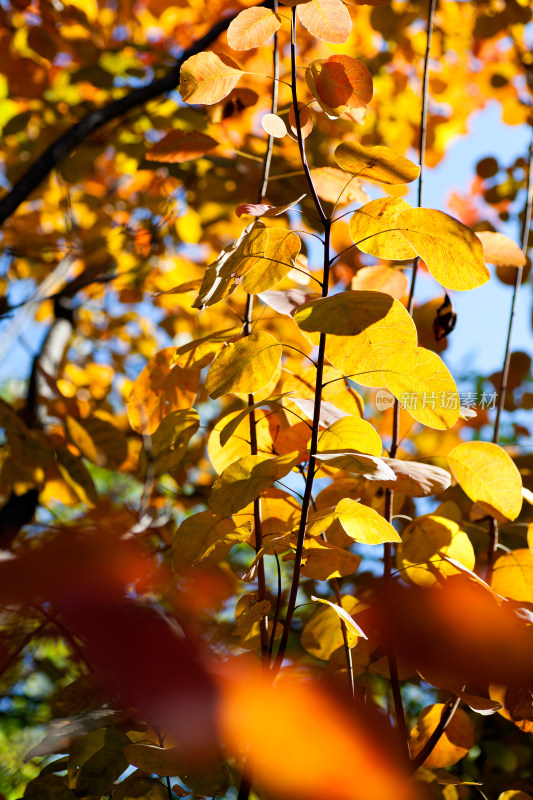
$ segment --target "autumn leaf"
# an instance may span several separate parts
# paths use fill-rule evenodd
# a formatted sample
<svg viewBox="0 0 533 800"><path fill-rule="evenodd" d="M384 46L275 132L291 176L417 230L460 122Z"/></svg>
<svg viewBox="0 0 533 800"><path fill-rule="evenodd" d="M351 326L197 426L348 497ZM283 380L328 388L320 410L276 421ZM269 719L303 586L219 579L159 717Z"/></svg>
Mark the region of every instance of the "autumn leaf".
<svg viewBox="0 0 533 800"><path fill-rule="evenodd" d="M156 430L152 435L150 449L144 445L140 455L140 468L143 473L151 466L156 475L171 471L177 466L186 454L190 440L199 427L200 421L198 414L195 409L182 409L170 413L164 417Z"/></svg>
<svg viewBox="0 0 533 800"><path fill-rule="evenodd" d="M386 542L401 542L400 536L391 524L384 519L376 510L354 500L346 497L339 502L335 509L335 518L338 519L344 530L353 540L364 544L374 545Z"/></svg>
<svg viewBox="0 0 533 800"><path fill-rule="evenodd" d="M407 278L404 272L396 268L384 265L376 265L359 269L356 274L352 279L350 287L353 290L367 290L384 292L399 300L407 296L409 290L409 286Z"/></svg>
<svg viewBox="0 0 533 800"><path fill-rule="evenodd" d="M397 550L397 567L401 572L402 578L421 586L431 586L441 580L443 575L457 575L457 568L444 557L457 561L469 570L473 570L475 565L475 556L473 547L467 535L456 522L437 515L425 515L418 518L405 527L402 536L402 541Z"/></svg>
<svg viewBox="0 0 533 800"><path fill-rule="evenodd" d="M301 645L305 650L316 658L327 661L335 650L343 644L343 638L340 624L339 613L327 602L324 607L320 607L305 624L301 638ZM341 598L343 609L351 618L355 611L365 608L354 596L346 595ZM354 645L361 634L349 628L348 635L350 646Z"/></svg>
<svg viewBox="0 0 533 800"><path fill-rule="evenodd" d="M305 193L290 203L280 206L275 206L268 204L254 204L250 203L246 204L242 204L236 207L235 211L238 217L245 215L248 215L256 217L272 217L281 215L298 204L305 196Z"/></svg>
<svg viewBox="0 0 533 800"><path fill-rule="evenodd" d="M267 42L280 27L281 23L280 17L269 9L256 7L242 10L229 25L227 33L228 43L233 50L247 50L258 47Z"/></svg>
<svg viewBox="0 0 533 800"><path fill-rule="evenodd" d="M435 279L443 286L448 289L463 291L479 287L489 279L490 274L484 263L482 245L478 238L469 228L443 212L430 209L411 209L400 213L397 222L405 238L424 262Z"/></svg>
<svg viewBox="0 0 533 800"><path fill-rule="evenodd" d="M499 556L495 562L492 583L493 590L503 596L520 602L533 603L533 554L529 549L520 548Z"/></svg>
<svg viewBox="0 0 533 800"><path fill-rule="evenodd" d="M284 121L279 115L272 113L266 113L261 120L261 126L269 136L276 138L284 138L287 134L287 129Z"/></svg>
<svg viewBox="0 0 533 800"><path fill-rule="evenodd" d="M331 56L322 62L320 71L315 80L316 90L321 100L328 106L334 108L344 106L350 108L357 108L367 105L372 98L373 92L372 78L366 66L361 62L349 56L340 54Z"/></svg>
<svg viewBox="0 0 533 800"><path fill-rule="evenodd" d="M349 178L343 171L333 167L319 167L311 170L311 175L317 193L320 199L342 206L352 202L365 203L369 200L368 194L362 190L359 180L353 177Z"/></svg>
<svg viewBox="0 0 533 800"><path fill-rule="evenodd" d="M517 468L505 450L493 443L474 441L458 445L448 455L449 465L458 483L471 500L479 505L491 515L502 521L515 520L519 515L522 505L522 481Z"/></svg>
<svg viewBox="0 0 533 800"><path fill-rule="evenodd" d="M214 104L225 98L236 85L243 73L231 59L225 55L218 55L211 51L204 51L187 59L181 67L180 76L180 92L185 103L199 103L209 105Z"/></svg>
<svg viewBox="0 0 533 800"><path fill-rule="evenodd" d="M212 364L206 379L206 388L210 396L214 399L230 392L243 393L253 393L267 385L275 374L281 359L282 349L280 345L273 336L265 332L258 332L254 331L248 336L241 339L237 343L230 344L221 351Z"/></svg>
<svg viewBox="0 0 533 800"><path fill-rule="evenodd" d="M356 292L348 291L309 302L300 307L294 315L294 319L302 330L310 332L318 332L337 335L355 336L371 326L381 321L387 316L395 301L388 294L377 292Z"/></svg>
<svg viewBox="0 0 533 800"><path fill-rule="evenodd" d="M298 461L298 454L292 453L276 458L269 458L257 455L246 456L227 467L215 481L209 499L209 506L213 512L222 516L226 516L236 513L254 500L265 489L272 486L274 482L289 473L296 465Z"/></svg>
<svg viewBox="0 0 533 800"><path fill-rule="evenodd" d="M181 163L201 157L207 152L219 144L213 138L200 132L192 131L174 130L167 134L155 145L146 153L146 160L151 161L174 163Z"/></svg>
<svg viewBox="0 0 533 800"><path fill-rule="evenodd" d="M354 141L342 142L336 149L334 154L336 162L341 169L358 177L374 182L390 185L410 183L418 178L421 168L403 156L384 146L365 147Z"/></svg>
<svg viewBox="0 0 533 800"><path fill-rule="evenodd" d="M323 599L312 596L310 600L325 604L332 608L335 612L345 624L348 631L352 634L366 639L367 637L363 631L350 614L341 606L326 599Z"/></svg>
<svg viewBox="0 0 533 800"><path fill-rule="evenodd" d="M308 539L304 544L302 556L302 566L301 571L303 576L317 580L325 581L335 578L341 578L355 573L361 562L360 557L332 544L314 539ZM294 556L291 552L283 556L283 561L293 560Z"/></svg>
<svg viewBox="0 0 533 800"><path fill-rule="evenodd" d="M432 752L424 762L424 766L429 769L452 766L462 759L474 745L476 740L476 729L471 719L462 709L458 709L453 716ZM445 707L444 704L437 703L427 707L420 713L418 720L410 735L410 744L412 757L416 756L438 725Z"/></svg>
<svg viewBox="0 0 533 800"><path fill-rule="evenodd" d="M484 260L488 263L498 266L515 267L520 267L526 265L526 257L520 247L511 239L502 233L489 231L475 233L482 243Z"/></svg>
<svg viewBox="0 0 533 800"><path fill-rule="evenodd" d="M297 6L297 12L299 20L307 29L312 36L332 44L343 44L348 40L352 27L351 19L348 11L341 0L311 0Z"/></svg>
<svg viewBox="0 0 533 800"><path fill-rule="evenodd" d="M351 238L361 251L388 260L404 260L416 257L416 252L398 229L398 216L412 207L402 198L389 197L371 201L359 209L351 216L349 225Z"/></svg>
<svg viewBox="0 0 533 800"><path fill-rule="evenodd" d="M398 492L413 497L423 497L442 492L450 486L451 480L450 473L443 469L432 465L413 461L385 458L385 462L394 472L396 481L388 487Z"/></svg>
<svg viewBox="0 0 533 800"><path fill-rule="evenodd" d="M347 452L351 450L358 453L364 453L380 457L382 450L382 442L376 431L370 423L358 417L344 416L329 427L320 434L317 447L318 453L323 454L341 452Z"/></svg>
<svg viewBox="0 0 533 800"><path fill-rule="evenodd" d="M298 106L298 113L300 124L302 138L305 139L310 134L313 129L313 122L309 107L299 101ZM293 104L290 106L289 113L289 123L292 133L297 137L297 130L296 117Z"/></svg>

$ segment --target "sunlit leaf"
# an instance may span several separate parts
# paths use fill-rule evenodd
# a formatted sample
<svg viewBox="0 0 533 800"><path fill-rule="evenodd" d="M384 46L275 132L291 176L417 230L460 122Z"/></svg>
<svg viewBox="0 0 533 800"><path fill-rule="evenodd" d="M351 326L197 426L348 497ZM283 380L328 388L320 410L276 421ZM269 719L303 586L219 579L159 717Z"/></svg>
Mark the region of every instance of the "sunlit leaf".
<svg viewBox="0 0 533 800"><path fill-rule="evenodd" d="M292 453L278 458L267 458L256 455L245 456L226 468L219 477L215 480L209 500L209 505L212 511L220 516L232 514L242 509L260 495L262 490L272 486L274 482L289 473L296 465L298 461L298 454Z"/></svg>
<svg viewBox="0 0 533 800"><path fill-rule="evenodd" d="M482 243L483 250L483 254L485 262L498 266L518 267L526 265L526 257L520 247L510 238L502 233L489 231L475 233Z"/></svg>
<svg viewBox="0 0 533 800"><path fill-rule="evenodd" d="M273 113L268 113L263 116L261 120L261 125L267 134L275 138L282 138L287 135L287 129L285 123L281 117Z"/></svg>
<svg viewBox="0 0 533 800"><path fill-rule="evenodd" d="M80 501L90 506L95 506L98 502L98 497L91 474L85 465L82 459L74 455L65 447L60 447L56 451L58 469L63 479L67 484L75 493Z"/></svg>
<svg viewBox="0 0 533 800"><path fill-rule="evenodd" d="M400 536L391 524L384 519L377 511L352 499L346 497L339 502L335 509L335 516L339 521L346 533L355 541L365 544L381 544L385 542L401 542Z"/></svg>
<svg viewBox="0 0 533 800"><path fill-rule="evenodd" d="M320 434L317 448L319 454L335 453L341 451L347 452L352 450L358 453L363 453L380 457L382 450L382 442L374 427L368 422L359 417L345 416L343 418L335 422Z"/></svg>
<svg viewBox="0 0 533 800"><path fill-rule="evenodd" d="M352 202L365 203L370 199L361 187L358 179L347 176L345 172L334 167L319 167L311 170L311 175L317 193L320 199L342 206Z"/></svg>
<svg viewBox="0 0 533 800"><path fill-rule="evenodd" d="M475 744L476 738L476 729L471 719L462 709L458 709L450 721L446 729L430 755L424 762L424 766L431 769L451 766L461 760ZM439 724L445 705L438 703L427 707L420 714L417 722L410 735L411 754L414 758Z"/></svg>
<svg viewBox="0 0 533 800"><path fill-rule="evenodd" d="M127 404L128 419L132 428L139 433L154 433L163 419L171 412L182 409L189 409L193 404L199 387L200 375L199 369L184 369L174 362L177 347L169 347L157 352L150 360L134 382Z"/></svg>
<svg viewBox="0 0 533 800"><path fill-rule="evenodd" d="M402 541L397 550L397 565L403 578L421 586L432 586L444 576L457 574L457 568L450 562L444 559L445 555L464 565L468 570L473 570L475 563L475 556L473 547L466 533L460 530L459 524L445 518L434 515L426 515L416 519L405 528L402 534Z"/></svg>
<svg viewBox="0 0 533 800"><path fill-rule="evenodd" d="M315 455L317 460L323 462L327 465L353 473L363 475L367 480L382 481L395 480L394 473L385 462L385 460L377 457L356 452L352 450L338 450L338 451L326 453L319 452Z"/></svg>
<svg viewBox="0 0 533 800"><path fill-rule="evenodd" d="M215 514L211 511L203 511L190 516L183 521L176 532L172 541L172 546L174 565L178 571L184 568L190 567L199 559L204 559L204 566L210 566L225 558L232 546L225 541L235 530L235 524L228 517ZM206 554L208 550L210 558L206 561Z"/></svg>
<svg viewBox="0 0 533 800"><path fill-rule="evenodd" d="M181 163L201 157L207 152L217 146L218 142L208 135L195 131L173 130L165 136L147 152L145 157L149 161L176 163Z"/></svg>
<svg viewBox="0 0 533 800"><path fill-rule="evenodd" d="M366 66L361 62L347 55L336 54L331 56L323 61L320 72L315 81L317 91L321 99L329 106L333 108L344 106L351 108L357 108L367 105L372 98L373 92L372 78Z"/></svg>
<svg viewBox="0 0 533 800"><path fill-rule="evenodd" d="M483 248L479 239L469 228L443 212L431 209L411 209L400 213L397 222L405 238L422 259L433 276L441 285L448 289L463 291L479 287L489 279L490 274L483 260Z"/></svg>
<svg viewBox="0 0 533 800"><path fill-rule="evenodd" d="M280 206L275 206L267 204L256 204L248 203L237 206L235 210L238 217L245 215L257 217L272 217L281 215L298 204L306 195L301 195L300 197L290 203Z"/></svg>
<svg viewBox="0 0 533 800"><path fill-rule="evenodd" d="M329 605L318 609L306 623L303 629L300 642L305 650L316 658L327 661L335 650L343 644L343 639L338 612ZM342 597L342 607L350 617L357 609L365 608L355 597L348 595ZM348 638L351 647L357 642L358 632L348 629Z"/></svg>
<svg viewBox="0 0 533 800"><path fill-rule="evenodd" d="M301 573L305 577L323 581L335 578L341 578L355 573L361 561L360 557L351 553L332 544L314 539L309 539L304 544ZM283 561L294 560L294 555L290 553L283 556Z"/></svg>
<svg viewBox="0 0 533 800"><path fill-rule="evenodd" d="M504 554L498 557L495 563L492 584L494 591L503 596L522 602L533 603L533 554L530 549L520 548Z"/></svg>
<svg viewBox="0 0 533 800"><path fill-rule="evenodd" d="M401 213L412 207L402 198L387 197L371 201L356 211L350 218L350 234L352 239L361 251L387 260L402 260L411 259L416 256L416 252L398 229L398 218Z"/></svg>
<svg viewBox="0 0 533 800"><path fill-rule="evenodd" d="M243 73L227 55L218 55L211 51L204 51L187 59L180 68L180 84L179 89L184 102L212 105L225 98L236 85Z"/></svg>
<svg viewBox="0 0 533 800"><path fill-rule="evenodd" d="M297 12L299 20L307 29L312 36L332 44L343 44L348 40L352 27L351 19L348 11L341 0L310 0L304 4L298 5Z"/></svg>
<svg viewBox="0 0 533 800"><path fill-rule="evenodd" d="M400 351L413 348L417 342L417 333L413 320L401 303L382 292L357 291L353 293L356 307L367 298L385 313L383 317L365 327L358 335L328 336L326 342L326 355L329 361L345 375L366 386L386 387L386 379L383 370L391 356ZM370 321L371 315L362 309L363 319Z"/></svg>
<svg viewBox="0 0 533 800"><path fill-rule="evenodd" d="M408 281L404 272L398 269L385 265L376 265L359 269L356 274L352 279L350 287L353 290L367 290L384 292L399 300L407 296L409 287Z"/></svg>
<svg viewBox="0 0 533 800"><path fill-rule="evenodd" d="M294 315L294 319L302 330L310 332L319 332L341 336L355 336L371 326L386 318L395 301L387 294L379 292L359 292L347 291L309 302L300 307Z"/></svg>
<svg viewBox="0 0 533 800"><path fill-rule="evenodd" d="M501 447L492 443L474 441L458 445L448 455L449 465L458 483L471 500L477 503L489 513L502 521L516 519L520 512L522 505L521 487L522 483L519 471L510 457Z"/></svg>
<svg viewBox="0 0 533 800"><path fill-rule="evenodd" d="M386 386L389 390L415 419L425 425L441 430L452 427L458 419L460 406L459 397L455 383L448 369L437 354L424 348L418 347L392 354L384 367Z"/></svg>
<svg viewBox="0 0 533 800"><path fill-rule="evenodd" d="M275 374L281 359L282 349L279 343L273 336L265 332L258 332L254 331L248 336L241 339L234 344L230 344L222 350L212 364L206 379L206 389L211 397L215 399L230 392L245 393L253 393L267 385Z"/></svg>
<svg viewBox="0 0 533 800"><path fill-rule="evenodd" d="M168 414L161 422L156 431L152 434L150 449L144 445L140 455L140 467L143 472L150 466L157 475L170 471L175 468L186 454L189 442L198 429L200 421L198 414L194 409L183 409Z"/></svg>
<svg viewBox="0 0 533 800"><path fill-rule="evenodd" d="M326 599L323 599L311 596L311 600L317 602L325 604L332 608L335 612L345 624L348 631L356 636L360 636L366 639L367 637L359 625L354 620L352 616L341 606Z"/></svg>
<svg viewBox="0 0 533 800"><path fill-rule="evenodd" d="M410 183L418 178L421 168L403 156L384 146L365 147L354 141L342 142L335 150L335 159L339 167L344 171L373 182L389 185Z"/></svg>
<svg viewBox="0 0 533 800"><path fill-rule="evenodd" d="M277 14L266 8L251 8L242 10L228 27L227 36L229 46L235 50L247 50L258 47L267 42L280 27L281 21Z"/></svg>
<svg viewBox="0 0 533 800"><path fill-rule="evenodd" d="M307 105L300 102L298 104L301 133L303 139L307 138L313 129L313 122L311 114ZM292 104L289 110L289 124L293 134L296 136L297 132L296 116L294 111L294 107Z"/></svg>

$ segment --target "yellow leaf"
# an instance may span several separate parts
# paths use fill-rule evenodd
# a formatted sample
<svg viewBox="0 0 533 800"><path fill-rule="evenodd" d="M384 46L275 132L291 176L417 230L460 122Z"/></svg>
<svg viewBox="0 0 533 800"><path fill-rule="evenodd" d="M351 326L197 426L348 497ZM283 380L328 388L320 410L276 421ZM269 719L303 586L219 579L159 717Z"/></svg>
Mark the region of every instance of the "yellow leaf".
<svg viewBox="0 0 533 800"><path fill-rule="evenodd" d="M267 42L281 26L281 19L269 9L263 8L250 8L241 11L230 24L227 33L228 45L235 50L247 50L258 47Z"/></svg>
<svg viewBox="0 0 533 800"><path fill-rule="evenodd" d="M347 382L340 372L333 367L325 365L323 373L323 386L322 397L325 402L330 403L346 414L354 416L362 416L364 409L363 399ZM299 397L314 401L316 376L316 371L313 366L294 374L284 371L283 388L285 392L292 392ZM290 405L290 397L284 404Z"/></svg>
<svg viewBox="0 0 533 800"><path fill-rule="evenodd" d="M172 542L173 559L175 567L178 571L192 566L199 561L203 561L205 566L213 566L225 558L233 545L238 541L242 541L249 537L251 532L251 525L237 528L230 518L218 516L210 511L205 511L192 515L183 521L176 532Z"/></svg>
<svg viewBox="0 0 533 800"><path fill-rule="evenodd" d="M263 116L261 120L261 126L269 136L276 138L284 138L287 134L287 129L285 123L281 117L273 113L268 113Z"/></svg>
<svg viewBox="0 0 533 800"><path fill-rule="evenodd" d="M371 326L381 322L386 318L395 303L394 299L386 293L370 291L347 291L308 302L298 308L294 315L295 320L300 328L307 332L318 332L342 336L355 336Z"/></svg>
<svg viewBox="0 0 533 800"><path fill-rule="evenodd" d="M278 458L267 458L256 455L245 456L226 468L219 477L215 480L209 500L209 506L211 510L220 516L233 514L240 510L253 501L265 489L271 486L277 480L283 477L295 467L298 462L298 453L290 453Z"/></svg>
<svg viewBox="0 0 533 800"><path fill-rule="evenodd" d="M195 131L174 130L166 135L147 152L145 157L148 161L152 161L170 163L181 163L201 157L207 152L217 146L218 142L208 135Z"/></svg>
<svg viewBox="0 0 533 800"><path fill-rule="evenodd" d="M511 239L505 235L497 232L485 231L476 234L482 243L484 259L488 263L498 266L516 267L525 266L526 262L526 258L520 247Z"/></svg>
<svg viewBox="0 0 533 800"><path fill-rule="evenodd" d="M300 643L305 650L316 658L328 661L334 651L343 645L343 639L338 612L328 604L318 609L304 626L301 636ZM342 607L350 616L357 610L365 608L355 597L347 595L341 598ZM348 630L348 640L351 648L357 641L358 635Z"/></svg>
<svg viewBox="0 0 533 800"><path fill-rule="evenodd" d="M230 58L225 55L218 55L211 51L205 51L188 58L183 64L180 71L180 83L179 88L183 101L187 103L212 105L225 98L236 85L240 77L244 74Z"/></svg>
<svg viewBox="0 0 533 800"><path fill-rule="evenodd" d="M399 351L412 349L417 344L417 332L414 322L403 305L397 300L382 292L356 291L353 296L375 303L383 308L387 303L389 309L383 318L365 328L358 335L344 336L328 336L326 343L326 358L345 375L366 386L377 387L386 387L386 378L383 370L391 356ZM389 298L383 301L383 297Z"/></svg>
<svg viewBox="0 0 533 800"><path fill-rule="evenodd" d="M307 105L299 101L298 106L298 114L300 121L301 135L304 140L313 130L313 120L311 114ZM297 132L296 115L292 104L289 110L289 124L294 135L297 136Z"/></svg>
<svg viewBox="0 0 533 800"><path fill-rule="evenodd" d="M220 474L227 467L243 456L251 455L250 434L250 428L247 416L240 421L237 427L232 433L231 437L225 445L221 445L220 438L222 430L243 412L235 411L219 420L216 424L208 439L208 454L215 471ZM273 437L269 423L270 411L267 412L261 409L256 409L256 429L258 444L258 454L268 456L272 455L273 445Z"/></svg>
<svg viewBox="0 0 533 800"><path fill-rule="evenodd" d="M312 36L332 44L343 44L348 40L352 27L350 15L345 5L339 0L310 0L302 5L298 5L297 12L300 21L307 29Z"/></svg>
<svg viewBox="0 0 533 800"><path fill-rule="evenodd" d="M496 444L474 441L459 445L450 452L448 456L450 467L458 483L471 500L477 503L489 513L501 521L514 520L518 517L522 506L522 483L519 471L513 461L503 449Z"/></svg>
<svg viewBox="0 0 533 800"><path fill-rule="evenodd" d="M334 610L334 611L346 625L348 632L355 636L366 639L368 638L360 627L343 607L326 599L322 599L311 595L311 600L320 603L325 604Z"/></svg>
<svg viewBox="0 0 533 800"><path fill-rule="evenodd" d="M198 414L194 409L184 409L172 412L165 417L151 437L151 453L143 446L140 455L140 470L145 473L150 464L156 475L168 472L175 468L186 454L189 441L196 432L200 422Z"/></svg>
<svg viewBox="0 0 533 800"><path fill-rule="evenodd" d="M185 369L174 363L177 347L168 347L156 353L150 360L134 382L127 403L128 418L131 426L136 432L152 434L167 414L180 409L189 409L194 403L199 386L200 374L199 369L191 370Z"/></svg>
<svg viewBox="0 0 533 800"><path fill-rule="evenodd" d="M335 509L335 516L339 521L346 533L354 540L361 543L373 545L388 542L401 542L400 536L391 524L384 519L377 511L363 504L349 498L344 498L337 505Z"/></svg>
<svg viewBox="0 0 533 800"><path fill-rule="evenodd" d="M346 416L331 425L320 434L318 441L318 450L320 454L353 451L357 453L363 453L371 455L380 456L382 451L382 443L378 434L371 424L359 417Z"/></svg>
<svg viewBox="0 0 533 800"><path fill-rule="evenodd" d="M190 370L200 370L210 364L219 350L221 344L226 342L240 334L242 330L242 326L238 326L213 333L201 338L192 340L186 344L176 348L171 364Z"/></svg>
<svg viewBox="0 0 533 800"><path fill-rule="evenodd" d="M533 800L531 795L520 790L509 790L504 792L499 795L498 800Z"/></svg>
<svg viewBox="0 0 533 800"><path fill-rule="evenodd" d="M418 178L420 171L420 167L394 151L384 146L365 147L354 141L342 142L336 149L334 155L338 166L344 171L370 181L390 185L410 183Z"/></svg>
<svg viewBox="0 0 533 800"><path fill-rule="evenodd" d="M324 581L334 578L339 578L354 574L360 565L361 558L345 550L327 542L310 539L305 542L302 557L302 564L301 575L312 579ZM294 559L294 553L289 553L283 556L283 561Z"/></svg>
<svg viewBox="0 0 533 800"><path fill-rule="evenodd" d="M253 393L265 387L275 375L281 360L282 348L275 338L268 333L254 331L249 335L226 347L218 354L211 366L207 376L205 385L208 393L214 399L231 392L240 393Z"/></svg>
<svg viewBox="0 0 533 800"><path fill-rule="evenodd" d="M514 550L499 557L495 562L492 583L493 590L503 596L522 602L533 603L533 553L528 548Z"/></svg>
<svg viewBox="0 0 533 800"><path fill-rule="evenodd" d="M59 447L56 451L57 461L56 463L62 478L75 493L80 501L90 506L95 506L98 502L98 496L91 476L87 468L81 458L75 456L65 447Z"/></svg>
<svg viewBox="0 0 533 800"><path fill-rule="evenodd" d="M71 440L85 457L97 464L99 463L99 455L97 449L93 440L89 433L81 423L69 415L67 415L65 421L70 440Z"/></svg>
<svg viewBox="0 0 533 800"><path fill-rule="evenodd" d="M456 385L446 366L436 353L421 347L417 347L402 351L398 351L391 356L384 367L386 387L416 420L427 426L441 430L451 428L459 417L460 403Z"/></svg>
<svg viewBox="0 0 533 800"><path fill-rule="evenodd" d="M402 260L411 259L416 256L416 252L397 228L399 215L412 207L403 198L387 197L371 201L359 209L351 216L349 226L352 240L362 252L387 260Z"/></svg>
<svg viewBox="0 0 533 800"><path fill-rule="evenodd" d="M463 758L474 745L476 740L476 732L474 724L468 715L462 709L458 709L453 716L429 757L424 762L424 766L429 769L451 766ZM439 703L426 707L420 714L417 722L410 735L411 756L416 757L439 723L444 709L444 704Z"/></svg>
<svg viewBox="0 0 533 800"><path fill-rule="evenodd" d="M311 170L311 176L317 193L320 199L341 206L354 202L365 203L370 199L361 187L360 182L355 178L347 176L345 172L334 167L319 167Z"/></svg>
<svg viewBox="0 0 533 800"><path fill-rule="evenodd" d="M403 578L421 586L431 586L444 576L457 574L459 569L444 558L452 558L471 571L475 565L475 554L467 534L461 531L458 524L448 519L434 515L426 515L416 519L405 528L402 535L402 541L397 550L397 566Z"/></svg>
<svg viewBox="0 0 533 800"><path fill-rule="evenodd" d="M460 291L465 291L484 285L491 275L483 260L483 248L479 239L469 228L444 212L431 209L410 209L400 214L397 223L405 238L424 262L435 279L445 288Z"/></svg>

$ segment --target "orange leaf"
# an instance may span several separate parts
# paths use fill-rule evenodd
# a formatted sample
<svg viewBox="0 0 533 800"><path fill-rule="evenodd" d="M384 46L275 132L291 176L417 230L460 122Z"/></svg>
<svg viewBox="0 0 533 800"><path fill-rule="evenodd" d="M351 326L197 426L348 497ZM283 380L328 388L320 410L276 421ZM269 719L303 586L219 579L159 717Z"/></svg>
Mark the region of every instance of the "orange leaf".
<svg viewBox="0 0 533 800"><path fill-rule="evenodd" d="M333 108L344 106L356 109L367 105L373 97L373 85L370 73L363 63L349 56L340 54L331 56L323 62L320 73L316 79L316 88L320 98L329 106Z"/></svg>
<svg viewBox="0 0 533 800"><path fill-rule="evenodd" d="M316 191L320 199L339 205L345 205L352 202L365 203L369 201L369 197L363 190L358 179L354 177L350 178L341 170L334 167L322 167L311 170L311 174Z"/></svg>
<svg viewBox="0 0 533 800"><path fill-rule="evenodd" d="M351 283L351 290L373 290L383 292L392 296L400 300L408 294L408 282L404 273L398 269L384 265L375 265L377 266L364 267L358 270Z"/></svg>
<svg viewBox="0 0 533 800"><path fill-rule="evenodd" d="M151 149L146 154L147 161L153 161L173 163L180 163L198 158L204 155L205 153L218 145L218 143L208 135L195 131L190 131L174 130L170 132Z"/></svg>
<svg viewBox="0 0 533 800"><path fill-rule="evenodd" d="M298 105L302 138L305 139L311 132L313 128L313 123L310 111L304 103L299 102ZM289 111L289 124L293 133L297 136L296 116L292 105Z"/></svg>
<svg viewBox="0 0 533 800"><path fill-rule="evenodd" d="M429 757L424 762L424 766L429 769L450 766L456 763L467 754L471 747L475 744L476 736L475 726L470 718L463 710L459 709L455 713ZM444 708L444 704L435 704L425 708L421 713L415 726L411 732L410 739L412 753L413 757L420 751L439 723Z"/></svg>
<svg viewBox="0 0 533 800"><path fill-rule="evenodd" d="M235 86L243 73L231 59L224 55L220 56L211 51L205 51L191 57L184 62L181 68L179 89L185 103L201 103L209 105L215 104L226 97Z"/></svg>
<svg viewBox="0 0 533 800"><path fill-rule="evenodd" d="M265 43L274 35L281 25L281 19L269 9L255 7L244 10L233 20L228 29L227 38L229 46L235 50L247 50L258 47Z"/></svg>
<svg viewBox="0 0 533 800"><path fill-rule="evenodd" d="M333 44L342 44L347 41L351 33L352 23L349 12L340 0L312 0L302 5L298 5L297 13L301 23L305 26L311 35L323 41Z"/></svg>

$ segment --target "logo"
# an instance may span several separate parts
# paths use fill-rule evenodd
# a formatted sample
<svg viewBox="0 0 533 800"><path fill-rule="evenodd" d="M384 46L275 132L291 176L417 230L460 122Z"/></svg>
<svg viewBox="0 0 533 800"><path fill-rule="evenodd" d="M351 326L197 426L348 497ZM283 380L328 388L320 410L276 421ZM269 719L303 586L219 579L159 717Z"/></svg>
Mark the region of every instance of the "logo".
<svg viewBox="0 0 533 800"><path fill-rule="evenodd" d="M390 408L394 405L395 399L393 395L388 391L384 389L380 389L376 392L375 401L375 405L377 409L381 411L385 411Z"/></svg>

